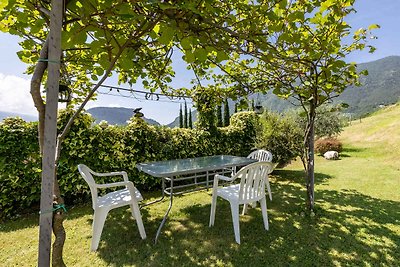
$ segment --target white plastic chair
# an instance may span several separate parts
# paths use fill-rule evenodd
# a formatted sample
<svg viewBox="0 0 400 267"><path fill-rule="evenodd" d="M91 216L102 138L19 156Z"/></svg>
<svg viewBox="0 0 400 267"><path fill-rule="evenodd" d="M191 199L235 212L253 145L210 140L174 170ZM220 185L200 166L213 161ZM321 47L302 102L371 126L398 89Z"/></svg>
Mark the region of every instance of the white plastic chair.
<svg viewBox="0 0 400 267"><path fill-rule="evenodd" d="M217 198L218 196L224 198L230 202L235 238L236 242L240 245L239 214L239 205L243 204L247 204L255 202L260 202L264 224L265 229L269 230L265 190L265 179L272 170L273 168L273 164L269 162L257 162L246 166L238 171L232 178L216 174L214 180L212 198L210 220L209 226L214 226ZM231 185L224 187L218 187L219 180L233 182L236 178L240 178L240 183Z"/></svg>
<svg viewBox="0 0 400 267"><path fill-rule="evenodd" d="M262 161L268 162L272 162L273 156L271 152L266 150L260 149L259 149L250 153L247 157L248 158L255 159L261 162Z"/></svg>
<svg viewBox="0 0 400 267"><path fill-rule="evenodd" d="M259 161L260 162L272 162L273 156L271 152L266 150L260 149L259 149L250 153L247 157L248 158L254 159ZM272 194L268 177L266 179L266 185L270 200L272 201ZM248 206L246 203L243 208L242 215L243 215L247 212L247 208ZM256 206L256 203L251 203L253 208L257 207ZM273 170L272 168L270 172L274 171Z"/></svg>
<svg viewBox="0 0 400 267"><path fill-rule="evenodd" d="M94 214L92 227L93 235L92 233L91 251L97 250L104 225L108 212L112 209L126 205L130 205L131 209L132 215L136 220L139 230L141 238L145 240L146 236L138 204L138 201L143 200L142 196L132 182L128 180L126 171L106 173L98 173L93 171L84 164L79 164L78 167L79 172L88 184L91 191ZM124 181L105 184L97 184L92 176L113 176L122 175ZM115 187L119 187L125 185L125 189L114 191L101 196L98 195L98 189L110 188Z"/></svg>

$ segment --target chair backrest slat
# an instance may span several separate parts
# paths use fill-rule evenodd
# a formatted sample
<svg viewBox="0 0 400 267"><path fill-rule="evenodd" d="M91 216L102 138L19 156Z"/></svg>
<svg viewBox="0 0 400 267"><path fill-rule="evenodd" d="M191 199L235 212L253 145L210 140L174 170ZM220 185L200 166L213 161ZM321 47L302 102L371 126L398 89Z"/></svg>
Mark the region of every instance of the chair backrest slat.
<svg viewBox="0 0 400 267"><path fill-rule="evenodd" d="M268 178L268 174L273 170L273 164L269 162L257 162L246 166L240 170L236 175L236 177L241 179L240 183L239 198L239 202L246 200L252 200L256 201L260 199L264 196L265 192L265 182Z"/></svg>

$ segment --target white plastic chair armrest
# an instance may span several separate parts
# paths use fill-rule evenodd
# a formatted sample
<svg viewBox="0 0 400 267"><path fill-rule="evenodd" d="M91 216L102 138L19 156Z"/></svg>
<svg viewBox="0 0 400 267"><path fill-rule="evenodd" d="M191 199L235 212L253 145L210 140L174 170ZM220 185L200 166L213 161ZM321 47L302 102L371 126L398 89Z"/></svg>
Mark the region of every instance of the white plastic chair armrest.
<svg viewBox="0 0 400 267"><path fill-rule="evenodd" d="M214 178L214 180L216 179L220 180L229 181L227 182L233 181L233 178L217 174L216 174Z"/></svg>
<svg viewBox="0 0 400 267"><path fill-rule="evenodd" d="M129 186L127 185L132 184L133 187L133 183L130 181L124 181L122 182L118 182L103 184L96 184L95 186L98 188L107 188L121 186Z"/></svg>
<svg viewBox="0 0 400 267"><path fill-rule="evenodd" d="M229 182L235 180L229 177L218 174L217 173L214 177L213 186L213 191L217 190L218 186L219 179L220 180L228 181Z"/></svg>

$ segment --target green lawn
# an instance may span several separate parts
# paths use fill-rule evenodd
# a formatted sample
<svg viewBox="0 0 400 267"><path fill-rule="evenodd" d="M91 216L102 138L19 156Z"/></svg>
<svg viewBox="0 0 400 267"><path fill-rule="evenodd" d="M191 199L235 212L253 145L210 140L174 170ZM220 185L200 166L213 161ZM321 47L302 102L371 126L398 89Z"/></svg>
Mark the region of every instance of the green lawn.
<svg viewBox="0 0 400 267"><path fill-rule="evenodd" d="M229 204L222 200L218 201L215 227L208 227L211 198L211 191L203 191L174 198L174 205L156 246L153 241L157 228L168 205L168 201L143 208L142 214L148 238L141 241L136 225L126 208L111 211L106 222L98 251L94 253L89 252L91 233L92 211L90 203L84 206L73 207L69 210L65 226L67 233L64 256L67 266L290 266L399 266L400 258L400 149L394 149L400 145L400 123L394 120L400 116L400 109L397 107L356 123L346 129L341 138L346 145L339 161L328 161L318 156L316 162L316 198L317 208L315 217L301 216L305 203L302 166L298 161L282 170L276 170L271 177L272 201L267 202L269 215L270 231L264 231L260 208L250 209L249 214L241 217L241 246L235 243ZM35 266L37 261L38 217L33 215L0 225L0 266ZM146 200L150 200L158 194L145 195Z"/></svg>

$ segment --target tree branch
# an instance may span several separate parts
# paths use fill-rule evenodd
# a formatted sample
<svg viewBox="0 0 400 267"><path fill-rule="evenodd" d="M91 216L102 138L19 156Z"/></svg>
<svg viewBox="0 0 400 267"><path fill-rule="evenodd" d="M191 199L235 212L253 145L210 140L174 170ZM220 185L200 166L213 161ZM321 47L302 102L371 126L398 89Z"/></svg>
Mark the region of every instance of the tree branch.
<svg viewBox="0 0 400 267"><path fill-rule="evenodd" d="M38 112L39 121L38 128L39 141L40 151L41 155L43 153L44 131L45 108L45 104L43 100L41 95L40 88L44 74L47 68L48 63L45 61L39 61L35 66L31 81L30 92L35 106ZM48 36L40 52L39 59L47 59L48 57L49 36Z"/></svg>

